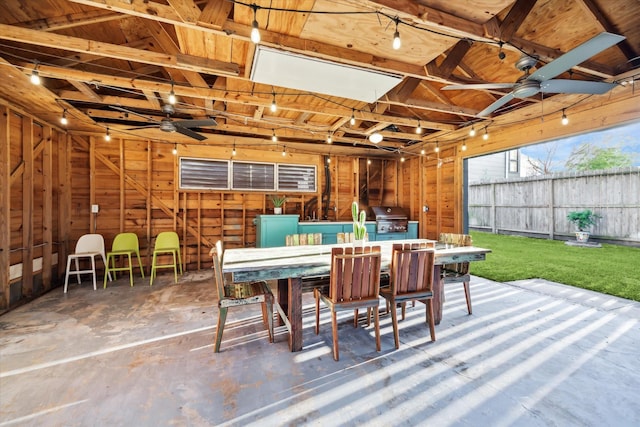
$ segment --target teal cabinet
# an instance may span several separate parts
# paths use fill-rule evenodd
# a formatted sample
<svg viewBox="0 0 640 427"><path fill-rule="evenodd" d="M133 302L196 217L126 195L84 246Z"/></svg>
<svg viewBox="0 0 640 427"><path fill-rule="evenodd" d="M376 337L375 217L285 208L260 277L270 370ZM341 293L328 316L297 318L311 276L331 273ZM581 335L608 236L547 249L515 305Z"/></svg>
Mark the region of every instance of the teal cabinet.
<svg viewBox="0 0 640 427"><path fill-rule="evenodd" d="M270 247L285 246L285 241L286 235L298 233L298 215L258 215L255 220L256 226L256 247Z"/></svg>

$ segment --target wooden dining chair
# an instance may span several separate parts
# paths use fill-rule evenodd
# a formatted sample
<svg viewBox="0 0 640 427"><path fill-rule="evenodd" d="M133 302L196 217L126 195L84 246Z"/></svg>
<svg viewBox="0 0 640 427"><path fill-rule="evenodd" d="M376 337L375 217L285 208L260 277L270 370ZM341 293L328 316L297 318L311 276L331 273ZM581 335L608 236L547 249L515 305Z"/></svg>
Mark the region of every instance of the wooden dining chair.
<svg viewBox="0 0 640 427"><path fill-rule="evenodd" d="M238 283L227 283L222 271L223 259L223 247L222 242L218 240L215 247L210 253L213 258L214 277L218 294L218 309L219 311L214 352L219 353L228 310L231 307L243 306L249 304L261 303L262 307L262 313L263 321L268 331L269 337L269 343L274 341L273 311L274 297L267 283L263 281Z"/></svg>
<svg viewBox="0 0 640 427"><path fill-rule="evenodd" d="M470 285L469 262L463 262L461 263L447 264L442 266L441 271L441 277L443 285L451 283L463 283L464 290L468 314L472 315L472 309L470 291ZM440 233L439 242L449 246L457 247L466 246L472 246L472 237L466 234Z"/></svg>
<svg viewBox="0 0 640 427"><path fill-rule="evenodd" d="M359 246L357 247L338 247L332 248L329 293L325 294L318 289L314 289L314 294L316 306L316 335L319 335L320 314L320 303L321 299L331 310L333 346L333 356L335 360L339 360L338 330L337 323L337 312L344 310L356 310L360 308L373 309L374 322L376 341L376 350L380 351L379 307L379 288L381 257L380 246ZM354 326L357 327L357 312L354 316Z"/></svg>
<svg viewBox="0 0 640 427"><path fill-rule="evenodd" d="M399 346L399 338L397 312L397 303L403 304L409 301L420 301L426 305L426 321L429 326L432 341L436 341L435 332L435 323L433 315L433 280L435 251L431 248L413 248L409 245L394 244L391 263L389 288L380 289L380 294L388 303L391 307L391 311L395 345L397 350ZM403 308L403 319L404 317L404 306Z"/></svg>

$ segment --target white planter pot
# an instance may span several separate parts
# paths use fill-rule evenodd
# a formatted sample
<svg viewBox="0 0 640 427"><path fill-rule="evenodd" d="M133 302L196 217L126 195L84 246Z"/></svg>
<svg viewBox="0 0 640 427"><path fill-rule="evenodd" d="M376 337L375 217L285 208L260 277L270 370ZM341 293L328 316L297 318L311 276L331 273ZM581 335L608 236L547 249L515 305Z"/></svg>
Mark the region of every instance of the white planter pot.
<svg viewBox="0 0 640 427"><path fill-rule="evenodd" d="M282 214L282 207L274 207L274 214L278 215L281 214Z"/></svg>
<svg viewBox="0 0 640 427"><path fill-rule="evenodd" d="M588 241L590 234L589 232L580 231L576 231L578 232L575 232L577 242L584 243L585 243Z"/></svg>

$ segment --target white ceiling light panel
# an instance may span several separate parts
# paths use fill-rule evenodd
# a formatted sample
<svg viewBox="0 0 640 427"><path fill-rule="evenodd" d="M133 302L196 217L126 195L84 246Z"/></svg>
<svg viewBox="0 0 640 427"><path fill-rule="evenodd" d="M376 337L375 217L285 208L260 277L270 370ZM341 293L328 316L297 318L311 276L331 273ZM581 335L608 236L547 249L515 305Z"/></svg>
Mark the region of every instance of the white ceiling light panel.
<svg viewBox="0 0 640 427"><path fill-rule="evenodd" d="M258 45L255 54L250 78L253 82L340 97L371 103L377 100L403 80L400 76L332 62L274 49Z"/></svg>

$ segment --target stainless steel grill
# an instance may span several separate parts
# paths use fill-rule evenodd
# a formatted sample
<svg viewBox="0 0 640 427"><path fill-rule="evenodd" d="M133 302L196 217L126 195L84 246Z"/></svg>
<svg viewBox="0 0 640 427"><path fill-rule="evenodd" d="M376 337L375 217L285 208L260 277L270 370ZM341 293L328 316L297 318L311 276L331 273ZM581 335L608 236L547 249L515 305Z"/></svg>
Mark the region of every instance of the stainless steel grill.
<svg viewBox="0 0 640 427"><path fill-rule="evenodd" d="M402 207L379 206L370 208L376 221L376 231L378 234L389 233L406 233L408 226L408 217L406 212Z"/></svg>

